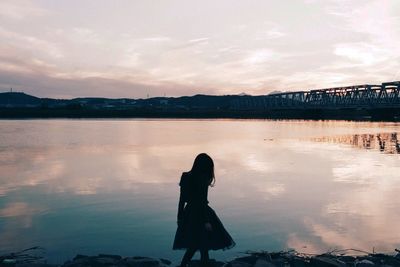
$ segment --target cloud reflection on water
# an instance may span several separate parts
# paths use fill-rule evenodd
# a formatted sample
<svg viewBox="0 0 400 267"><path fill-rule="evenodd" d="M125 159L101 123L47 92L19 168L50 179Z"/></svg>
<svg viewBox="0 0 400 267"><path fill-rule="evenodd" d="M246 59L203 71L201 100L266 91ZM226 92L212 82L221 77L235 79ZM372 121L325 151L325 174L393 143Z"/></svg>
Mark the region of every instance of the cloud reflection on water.
<svg viewBox="0 0 400 267"><path fill-rule="evenodd" d="M170 253L169 247L175 226L176 204L179 190L178 183L181 172L190 169L194 156L200 152L207 152L215 159L217 183L210 191L210 201L234 236L239 246L231 253L251 249L280 249L291 246L301 251L322 252L332 247L370 249L372 245L381 250L391 250L399 244L400 236L393 233L400 216L397 208L400 204L396 197L400 189L400 183L396 175L400 169L398 154L369 153L369 151L354 148L352 141L343 141L372 135L376 138L382 129L398 133L400 126L395 124L336 122L200 120L120 121L67 121L61 120L39 121L1 122L8 131L0 132L0 214L26 214L31 217L29 224L38 230L25 237L22 229L13 226L14 220L24 216L1 216L0 225L9 234L0 241L0 249L8 239L13 246L29 244L45 234L44 229L48 222L56 222L66 233L59 233L53 226L47 227L46 234L54 237L48 242L54 250L66 250L66 243L83 242L86 249L105 248L125 238L149 241L141 243L143 251L156 240L160 245L161 253ZM128 239L115 248L117 254L132 245L132 241ZM387 145L394 135L379 134ZM317 136L351 136L344 138L321 138ZM149 238L149 233L158 232L156 237ZM24 241L14 243L10 241L18 238ZM13 131L16 127L23 128L21 132ZM78 217L80 225L73 223Z"/></svg>
<svg viewBox="0 0 400 267"><path fill-rule="evenodd" d="M329 199L326 203L321 203L320 216L304 218L304 224L317 239L312 243L308 237L299 237L296 232L290 236L288 244L300 248L303 244L303 251L312 252L320 252L323 248L327 249L338 248L343 249L354 248L372 252L373 248L377 251L393 251L400 243L400 234L395 230L400 219L399 205L400 201L397 196L400 189L400 182L398 178L399 168L399 159L397 155L392 155L397 153L398 142L396 133L361 134L319 137L310 139L319 143L327 143L319 154L330 159L333 163L331 180L336 184L332 186ZM373 153L363 150L354 150L353 147L370 150L374 150L385 154Z"/></svg>

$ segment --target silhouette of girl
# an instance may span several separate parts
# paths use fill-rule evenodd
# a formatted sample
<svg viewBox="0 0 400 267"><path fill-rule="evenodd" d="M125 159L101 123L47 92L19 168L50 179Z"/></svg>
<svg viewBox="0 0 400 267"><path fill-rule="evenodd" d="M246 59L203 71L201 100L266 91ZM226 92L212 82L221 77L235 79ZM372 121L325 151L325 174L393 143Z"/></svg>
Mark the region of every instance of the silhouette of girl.
<svg viewBox="0 0 400 267"><path fill-rule="evenodd" d="M174 240L173 249L187 249L183 257L180 267L186 267L197 250L200 250L201 256L201 265L204 267L208 265L209 259L208 250L228 249L233 247L235 243L229 234L225 229L223 225L212 208L208 206L208 202L207 198L208 192L208 187L214 185L215 181L213 160L206 153L201 153L196 158L190 171L183 173L180 182L180 196L178 208L178 226Z"/></svg>

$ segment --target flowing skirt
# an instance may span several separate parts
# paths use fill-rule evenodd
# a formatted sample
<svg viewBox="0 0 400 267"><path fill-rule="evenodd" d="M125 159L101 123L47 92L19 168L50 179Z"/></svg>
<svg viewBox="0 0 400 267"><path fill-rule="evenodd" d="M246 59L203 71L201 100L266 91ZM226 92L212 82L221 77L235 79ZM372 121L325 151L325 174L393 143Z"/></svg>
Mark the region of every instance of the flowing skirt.
<svg viewBox="0 0 400 267"><path fill-rule="evenodd" d="M206 230L204 220L200 211L196 206L187 205L183 212L183 219L178 226L173 245L173 250L182 249L198 249L217 250L221 249L225 250L234 247L235 243L232 238L226 230L214 210L207 205L207 217L212 227L211 231Z"/></svg>

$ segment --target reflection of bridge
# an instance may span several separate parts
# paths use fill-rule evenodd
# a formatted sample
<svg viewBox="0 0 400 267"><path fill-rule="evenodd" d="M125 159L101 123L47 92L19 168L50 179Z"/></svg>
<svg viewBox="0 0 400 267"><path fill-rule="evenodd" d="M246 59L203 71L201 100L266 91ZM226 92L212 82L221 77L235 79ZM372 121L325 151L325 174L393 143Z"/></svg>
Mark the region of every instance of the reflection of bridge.
<svg viewBox="0 0 400 267"><path fill-rule="evenodd" d="M375 149L380 151L384 153L393 154L400 154L400 133L395 132L391 133L367 134L344 135L342 136L328 136L311 139L317 142L321 142L338 143L351 145L355 147L367 149Z"/></svg>
<svg viewBox="0 0 400 267"><path fill-rule="evenodd" d="M232 108L240 110L255 109L259 110L262 109L312 109L339 108L400 108L400 81L383 83L380 85L361 85L304 91L290 92L280 93L262 96L243 96L232 101Z"/></svg>

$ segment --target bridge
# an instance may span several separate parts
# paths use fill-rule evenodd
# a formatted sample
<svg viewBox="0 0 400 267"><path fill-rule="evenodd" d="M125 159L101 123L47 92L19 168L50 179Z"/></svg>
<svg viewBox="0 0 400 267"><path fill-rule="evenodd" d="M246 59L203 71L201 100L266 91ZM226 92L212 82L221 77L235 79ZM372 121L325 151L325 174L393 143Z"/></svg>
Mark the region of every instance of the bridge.
<svg viewBox="0 0 400 267"><path fill-rule="evenodd" d="M230 102L233 110L263 110L286 109L328 109L351 108L400 108L400 81L385 82L380 85L372 85L370 84L360 85L303 91L286 92L260 96L243 96Z"/></svg>

